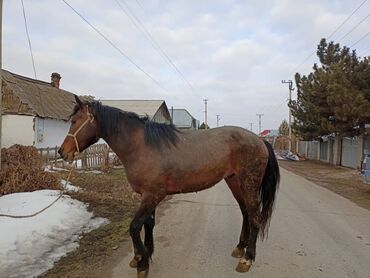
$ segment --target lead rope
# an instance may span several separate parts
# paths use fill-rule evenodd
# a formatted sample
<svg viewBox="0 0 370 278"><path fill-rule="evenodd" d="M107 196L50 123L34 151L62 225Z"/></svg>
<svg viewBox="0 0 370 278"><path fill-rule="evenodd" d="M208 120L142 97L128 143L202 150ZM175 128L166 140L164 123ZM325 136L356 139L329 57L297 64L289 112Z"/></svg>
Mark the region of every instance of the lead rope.
<svg viewBox="0 0 370 278"><path fill-rule="evenodd" d="M68 185L71 175L75 165L74 164L75 161L77 160L73 161L71 170L70 171L67 178L64 189L62 190L61 191L57 198L47 206L40 210L32 214L24 215L14 215L4 214L0 214L0 217L19 218L28 218L33 217L43 212L55 204L63 195L67 190L66 191L66 186Z"/></svg>

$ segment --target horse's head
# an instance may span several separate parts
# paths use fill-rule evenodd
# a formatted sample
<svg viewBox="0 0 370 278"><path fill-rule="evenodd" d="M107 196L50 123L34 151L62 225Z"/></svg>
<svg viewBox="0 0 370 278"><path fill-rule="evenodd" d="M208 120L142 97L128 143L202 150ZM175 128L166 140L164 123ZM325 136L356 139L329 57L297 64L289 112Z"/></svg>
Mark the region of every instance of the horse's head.
<svg viewBox="0 0 370 278"><path fill-rule="evenodd" d="M81 152L85 149L99 140L97 123L95 118L93 109L89 105L89 103L82 103L80 99L75 95L76 106L71 117L71 125L68 133L61 147L58 152L64 160L73 161L75 155Z"/></svg>

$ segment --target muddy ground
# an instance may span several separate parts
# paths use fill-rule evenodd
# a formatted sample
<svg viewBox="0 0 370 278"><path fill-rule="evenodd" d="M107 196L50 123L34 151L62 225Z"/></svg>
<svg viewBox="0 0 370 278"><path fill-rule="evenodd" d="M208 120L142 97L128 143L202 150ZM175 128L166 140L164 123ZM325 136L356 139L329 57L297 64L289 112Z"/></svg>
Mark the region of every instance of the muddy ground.
<svg viewBox="0 0 370 278"><path fill-rule="evenodd" d="M358 205L369 210L370 210L370 186L363 181L360 171L348 168L336 166L330 166L329 164L318 161L304 160L306 161L287 161L279 160L279 165L284 168L313 182L334 192L352 201Z"/></svg>

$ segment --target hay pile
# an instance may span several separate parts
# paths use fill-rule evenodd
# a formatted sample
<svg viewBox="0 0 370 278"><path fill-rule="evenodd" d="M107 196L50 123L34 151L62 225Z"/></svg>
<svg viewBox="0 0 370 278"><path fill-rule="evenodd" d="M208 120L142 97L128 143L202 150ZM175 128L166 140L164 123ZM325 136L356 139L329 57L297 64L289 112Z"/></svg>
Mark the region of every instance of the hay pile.
<svg viewBox="0 0 370 278"><path fill-rule="evenodd" d="M14 145L8 149L2 148L2 169L0 173L0 196L11 193L20 192L27 192L42 189L61 189L60 182L56 176L51 173L43 171L41 157L36 148L31 146Z"/></svg>

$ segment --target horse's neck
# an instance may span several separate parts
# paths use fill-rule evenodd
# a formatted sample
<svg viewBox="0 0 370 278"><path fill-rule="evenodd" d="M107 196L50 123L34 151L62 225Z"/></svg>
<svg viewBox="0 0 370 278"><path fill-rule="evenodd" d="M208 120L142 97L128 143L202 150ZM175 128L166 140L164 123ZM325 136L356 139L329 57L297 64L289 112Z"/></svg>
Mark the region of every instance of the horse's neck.
<svg viewBox="0 0 370 278"><path fill-rule="evenodd" d="M134 156L135 158L135 153L137 150L137 146L139 142L140 134L137 134L141 131L139 130L133 132L127 133L124 131L122 131L118 134L111 136L104 136L103 139L107 142L110 147L117 155L123 163L124 165L128 163Z"/></svg>

